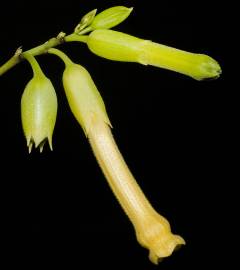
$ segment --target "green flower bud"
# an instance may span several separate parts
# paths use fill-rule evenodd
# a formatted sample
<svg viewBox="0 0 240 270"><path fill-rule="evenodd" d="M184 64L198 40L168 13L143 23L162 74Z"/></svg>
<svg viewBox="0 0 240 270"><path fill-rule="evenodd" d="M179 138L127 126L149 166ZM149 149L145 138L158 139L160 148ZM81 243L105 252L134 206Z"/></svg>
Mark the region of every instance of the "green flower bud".
<svg viewBox="0 0 240 270"><path fill-rule="evenodd" d="M147 40L140 39L124 33L110 30L94 30L89 36L86 42L90 50L97 55L108 59L117 61L136 62L146 65L151 65L167 69L181 73L191 77L197 80L215 78L219 77L221 73L221 69L218 63L212 58L203 54L197 54L188 52L152 42Z"/></svg>
<svg viewBox="0 0 240 270"><path fill-rule="evenodd" d="M34 57L30 55L24 54L24 57L29 61L32 66L34 74L33 78L29 82L25 88L22 96L21 103L21 114L23 130L27 141L27 145L30 153L34 143L36 147L40 146L40 152L42 152L45 141L48 140L51 151L52 149L52 136L56 120L57 110L57 99L55 91L53 86L50 80L44 75Z"/></svg>
<svg viewBox="0 0 240 270"><path fill-rule="evenodd" d="M93 20L96 14L97 10L98 9L95 9L89 12L85 15L82 18L80 22L75 28L74 33L78 34L79 33L85 28L92 23Z"/></svg>
<svg viewBox="0 0 240 270"><path fill-rule="evenodd" d="M64 53L59 50L51 48L48 52L57 55L64 61L66 66L63 75L63 82L64 88L70 108L75 117L82 127L87 137L89 130L96 120L102 121L110 125L110 121L107 115L104 103L101 96L90 75L87 70L83 67L79 65L72 62Z"/></svg>
<svg viewBox="0 0 240 270"><path fill-rule="evenodd" d="M125 20L130 14L132 12L133 8L129 8L122 6L117 6L106 9L97 15L96 15L91 24L91 29L95 30L96 29L109 29L119 24Z"/></svg>

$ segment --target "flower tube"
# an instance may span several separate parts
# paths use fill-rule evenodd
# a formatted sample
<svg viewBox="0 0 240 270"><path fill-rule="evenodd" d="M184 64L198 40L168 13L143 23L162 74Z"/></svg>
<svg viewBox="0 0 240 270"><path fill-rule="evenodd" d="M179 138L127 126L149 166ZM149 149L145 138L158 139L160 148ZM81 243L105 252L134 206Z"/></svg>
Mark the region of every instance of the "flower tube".
<svg viewBox="0 0 240 270"><path fill-rule="evenodd" d="M177 49L150 41L141 39L124 33L106 29L101 29L91 32L84 42L86 42L90 50L97 55L108 59L117 61L136 62L145 65L150 65L178 72L191 77L197 80L210 79L214 79L219 77L221 73L221 69L218 63L208 55L192 53ZM81 37L74 36L76 41L81 39Z"/></svg>
<svg viewBox="0 0 240 270"><path fill-rule="evenodd" d="M49 53L58 55L65 63L66 67L63 76L63 84L69 105L75 117L84 130L99 164L113 192L127 215L131 221L135 229L137 239L142 246L149 249L149 257L152 262L156 264L163 258L171 255L175 248L186 243L181 236L172 234L170 226L168 221L154 210L137 183L124 160L115 142L110 129L111 124L107 115L104 103L90 75L86 69L81 66L74 63L64 54L60 51L56 49L50 49Z"/></svg>

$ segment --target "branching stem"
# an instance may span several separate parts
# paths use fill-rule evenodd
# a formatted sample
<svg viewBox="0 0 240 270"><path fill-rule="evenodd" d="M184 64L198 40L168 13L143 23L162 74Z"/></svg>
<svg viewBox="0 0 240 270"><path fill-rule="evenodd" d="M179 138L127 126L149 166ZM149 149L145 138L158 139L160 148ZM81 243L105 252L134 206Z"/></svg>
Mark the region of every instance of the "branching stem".
<svg viewBox="0 0 240 270"><path fill-rule="evenodd" d="M48 41L36 47L26 51L22 53L22 54L26 53L31 55L34 56L40 55L46 53L49 49L57 46L64 42L69 42L78 41L83 42L85 43L87 39L87 36L79 36L75 34L71 34L69 35L64 37L61 35L55 38L52 38ZM24 59L21 54L15 53L8 61L1 66L0 67L0 76L2 75L19 63Z"/></svg>

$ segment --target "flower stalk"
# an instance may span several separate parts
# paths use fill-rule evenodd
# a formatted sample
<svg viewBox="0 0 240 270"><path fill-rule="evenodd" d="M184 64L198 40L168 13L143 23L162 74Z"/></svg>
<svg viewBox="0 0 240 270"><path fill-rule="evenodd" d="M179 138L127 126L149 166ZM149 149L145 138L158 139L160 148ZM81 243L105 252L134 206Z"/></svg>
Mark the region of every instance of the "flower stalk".
<svg viewBox="0 0 240 270"><path fill-rule="evenodd" d="M154 210L137 183L124 160L113 138L110 127L110 122L105 109L104 103L90 75L86 69L74 63L62 52L56 49L50 49L49 52L58 56L63 60L66 66L63 76L63 82L66 95L71 109L75 117L84 130L99 164L113 192L127 215L131 221L135 229L137 239L141 245L149 249L149 257L152 262L156 264L163 258L171 255L175 248L186 243L180 236L172 234L168 221Z"/></svg>

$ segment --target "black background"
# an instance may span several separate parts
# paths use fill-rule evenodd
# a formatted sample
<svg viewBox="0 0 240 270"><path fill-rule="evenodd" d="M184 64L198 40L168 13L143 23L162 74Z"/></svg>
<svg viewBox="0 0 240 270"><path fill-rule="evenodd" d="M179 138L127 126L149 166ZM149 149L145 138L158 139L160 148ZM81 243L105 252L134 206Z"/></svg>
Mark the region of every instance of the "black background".
<svg viewBox="0 0 240 270"><path fill-rule="evenodd" d="M35 150L29 156L21 127L20 110L20 101L23 89L32 76L30 65L24 62L20 64L0 78L1 97L1 198L2 212L1 216L4 256L10 265L14 263L34 269L41 265L57 267L65 266L67 270L83 266L87 269L96 267L113 268L159 269L194 268L198 266L214 265L226 256L226 249L222 246L225 236L224 220L228 217L224 199L228 192L221 180L224 176L225 169L221 162L225 148L224 139L227 107L229 106L226 96L224 31L226 27L227 10L219 5L212 7L199 1L188 4L165 1L78 1L53 2L55 1L28 2L14 1L1 7L0 64L10 57L19 46L29 49L64 31L69 34L85 13L95 8L101 10L116 5L135 6L132 15L115 29L130 34L189 51L209 54L221 64L224 73L218 80L199 82L179 74L153 67L130 63L112 62L93 55L84 44L77 43L65 44L60 47L75 61L86 67L91 74L105 102L113 127L113 133L121 151L138 182L155 208L169 220L173 231L185 238L187 245L155 267L148 259L148 252L137 244L133 228L114 197L95 160L88 143L81 129L71 113L65 98L61 80L63 65L56 57L47 55L37 58L46 75L51 79L57 92L59 105L58 116L53 139L53 153L46 146L42 154Z"/></svg>

